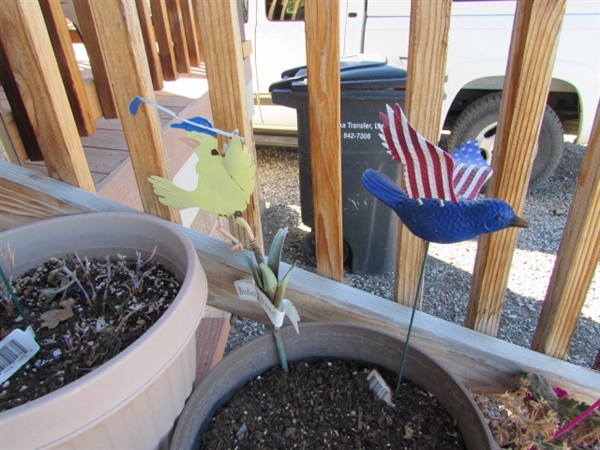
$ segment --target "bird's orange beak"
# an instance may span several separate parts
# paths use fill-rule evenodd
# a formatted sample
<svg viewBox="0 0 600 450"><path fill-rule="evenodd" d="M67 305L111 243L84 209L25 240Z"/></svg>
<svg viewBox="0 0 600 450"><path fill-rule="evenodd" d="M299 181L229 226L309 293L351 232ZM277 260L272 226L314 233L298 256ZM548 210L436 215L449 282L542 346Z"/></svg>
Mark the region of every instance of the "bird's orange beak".
<svg viewBox="0 0 600 450"><path fill-rule="evenodd" d="M520 217L515 215L515 216L511 222L510 222L509 226L514 227L525 228L529 228L530 226L530 222Z"/></svg>

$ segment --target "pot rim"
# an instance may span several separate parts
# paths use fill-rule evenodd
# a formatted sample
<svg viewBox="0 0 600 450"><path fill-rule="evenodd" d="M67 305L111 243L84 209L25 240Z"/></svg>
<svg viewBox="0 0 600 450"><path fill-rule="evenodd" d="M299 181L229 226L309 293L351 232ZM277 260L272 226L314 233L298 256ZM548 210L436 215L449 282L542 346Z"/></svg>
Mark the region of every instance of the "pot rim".
<svg viewBox="0 0 600 450"><path fill-rule="evenodd" d="M398 336L364 325L334 322L313 322L301 324L298 336L291 326L282 328L281 333L289 362L308 360L321 360L330 358L353 359L357 362L397 372L405 342ZM210 371L194 390L177 422L171 449L188 449L193 447L197 433L205 428L217 409L228 401L231 396L250 379L279 364L277 353L271 333L253 340L232 352ZM432 393L438 400L459 422L459 429L470 449L495 449L493 437L478 406L464 385L442 364L412 344L409 349L404 377ZM415 377L415 370L431 371L434 366L440 369L439 387L436 380L428 379L432 377L431 373L420 379ZM464 419L457 417L455 412L464 408L469 417ZM465 436L465 430L470 430L471 436ZM325 341L327 335L332 335L333 339ZM245 370L249 372L244 375L239 375ZM334 351L344 356L333 355ZM296 347L302 347L297 352Z"/></svg>
<svg viewBox="0 0 600 450"><path fill-rule="evenodd" d="M184 274L178 295L162 317L140 338L105 364L73 382L35 400L0 413L0 434L4 435L13 425L45 410L53 410L56 417L58 405L73 404L79 411L71 426L72 434L90 426L110 413L120 405L124 405L153 383L178 356L193 338L203 313L208 291L205 273L198 259L194 245L187 235L174 224L145 213L102 212L78 214L53 218L29 224L0 233L0 245L2 249L12 239L35 239L39 236L49 239L53 239L53 233L64 234L66 223L73 223L83 236L94 225L106 228L106 235L111 229L117 233L116 246L120 246L119 240L127 239L136 234L142 236L141 242L159 242L158 254L160 259L176 265L176 272ZM170 249L161 256L160 241L166 246L173 245L178 250L177 258L169 256ZM115 368L129 366L128 376L119 380L114 379ZM114 400L106 394L108 388L120 397ZM149 352L150 362L140 354ZM94 408L85 408L84 404L94 403ZM152 251L152 248L136 248L140 251ZM43 428L54 428L51 424L45 423ZM71 253L74 249L66 249L64 253ZM94 413L87 409L95 409Z"/></svg>

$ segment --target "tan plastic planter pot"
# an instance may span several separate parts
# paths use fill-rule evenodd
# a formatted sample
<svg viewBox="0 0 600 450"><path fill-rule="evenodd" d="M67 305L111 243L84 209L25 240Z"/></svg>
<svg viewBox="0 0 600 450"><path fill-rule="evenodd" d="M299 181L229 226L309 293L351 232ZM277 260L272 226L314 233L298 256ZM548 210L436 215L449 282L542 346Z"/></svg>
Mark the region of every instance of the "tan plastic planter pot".
<svg viewBox="0 0 600 450"><path fill-rule="evenodd" d="M218 408L227 402L231 396L249 380L280 363L272 335L266 335L253 341L230 354L209 373L193 392L177 423L171 449L178 450L197 448L200 436ZM329 323L310 323L301 326L299 335L290 327L281 330L287 356L290 362L330 359L350 360L397 372L405 342L394 336L363 326ZM478 407L466 389L453 375L431 358L413 346L409 350L404 377L431 392L458 422L458 427L469 450L494 450L495 446L492 435Z"/></svg>
<svg viewBox="0 0 600 450"><path fill-rule="evenodd" d="M150 449L168 446L170 432L191 391L196 371L196 347L195 332L201 318L207 298L207 281L191 240L173 224L146 214L124 213L92 213L47 220L0 233L0 245L4 250L9 243L15 252L16 276L53 256L60 257L75 250L91 259L119 253L134 256L136 251L148 254L157 246L156 260L162 262L182 283L180 293L165 314L137 341L114 358L89 374L48 395L0 414L0 449L62 448L85 449L132 448Z"/></svg>

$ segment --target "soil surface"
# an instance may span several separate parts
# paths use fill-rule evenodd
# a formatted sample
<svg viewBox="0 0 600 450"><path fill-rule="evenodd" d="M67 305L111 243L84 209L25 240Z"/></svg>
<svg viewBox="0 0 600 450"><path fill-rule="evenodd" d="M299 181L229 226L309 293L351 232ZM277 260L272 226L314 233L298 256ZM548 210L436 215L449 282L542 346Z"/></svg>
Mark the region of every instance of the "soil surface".
<svg viewBox="0 0 600 450"><path fill-rule="evenodd" d="M368 386L367 378L371 370L340 361L290 364L290 374L285 375L279 366L250 381L236 393L229 403L219 410L203 436L202 449L357 449L465 449L464 443L453 420L442 406L427 392L409 382L403 382L394 408L379 399ZM397 381L386 374L381 374L393 391Z"/></svg>
<svg viewBox="0 0 600 450"><path fill-rule="evenodd" d="M71 255L63 260L52 259L39 268L32 269L11 282L25 316L35 332L40 349L28 362L0 386L0 411L11 409L54 391L91 372L130 346L163 315L178 293L180 285L160 264L152 261L152 255L141 255L136 259L128 259L120 256L100 261L88 261L84 256ZM10 297L5 285L0 282L0 339L4 339L15 328L25 329L26 325ZM0 364L6 364L6 355L0 354Z"/></svg>

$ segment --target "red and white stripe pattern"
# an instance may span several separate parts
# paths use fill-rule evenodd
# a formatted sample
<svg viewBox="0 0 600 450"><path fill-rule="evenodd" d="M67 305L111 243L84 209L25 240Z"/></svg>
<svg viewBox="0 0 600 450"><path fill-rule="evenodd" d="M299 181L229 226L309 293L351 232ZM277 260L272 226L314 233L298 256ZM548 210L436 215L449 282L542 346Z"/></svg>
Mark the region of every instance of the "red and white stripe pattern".
<svg viewBox="0 0 600 450"><path fill-rule="evenodd" d="M393 108L387 105L387 115L381 112L382 130L381 137L383 144L394 159L405 165L404 174L407 194L411 198L433 198L456 202L461 198L471 199L476 197L480 189L491 174L491 170L488 165L483 169L469 161L461 160L456 165L452 155L427 140L412 127L398 104Z"/></svg>
<svg viewBox="0 0 600 450"><path fill-rule="evenodd" d="M470 200L476 199L480 191L483 186L492 175L492 169L485 161L481 155L479 145L477 141L473 142L470 141L465 144L461 144L460 148L455 150L452 155L456 165L454 170L453 183L455 191L458 197Z"/></svg>

